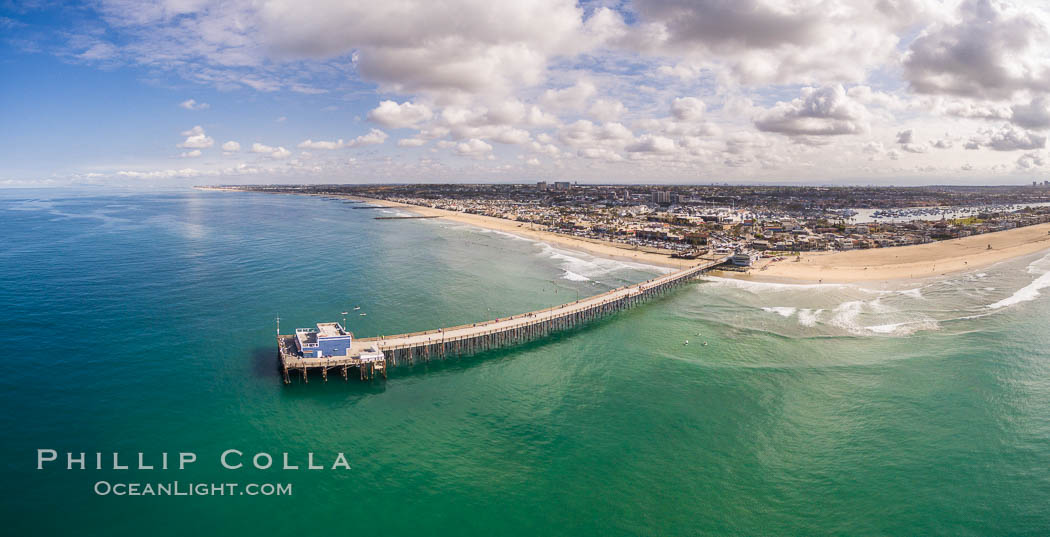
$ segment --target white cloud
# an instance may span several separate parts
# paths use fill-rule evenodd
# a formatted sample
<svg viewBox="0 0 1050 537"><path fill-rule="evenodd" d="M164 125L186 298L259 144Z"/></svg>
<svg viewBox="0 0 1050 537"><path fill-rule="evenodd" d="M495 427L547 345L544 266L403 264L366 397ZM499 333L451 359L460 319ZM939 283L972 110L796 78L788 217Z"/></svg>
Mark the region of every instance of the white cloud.
<svg viewBox="0 0 1050 537"><path fill-rule="evenodd" d="M665 66L660 73L685 79L698 76L702 68L722 71L732 78L745 83L812 83L830 81L859 81L864 79L868 70L894 57L898 38L893 30L912 24L922 16L923 9L915 1L877 2L786 0L633 0L640 20L635 32L621 43L630 48L664 56L685 58L674 66Z"/></svg>
<svg viewBox="0 0 1050 537"><path fill-rule="evenodd" d="M191 158L198 157L202 155L201 149L196 149L181 153L180 156L182 158Z"/></svg>
<svg viewBox="0 0 1050 537"><path fill-rule="evenodd" d="M594 101L588 111L590 115L596 119L603 121L614 121L619 119L627 110L623 103L615 99L608 99L602 98Z"/></svg>
<svg viewBox="0 0 1050 537"><path fill-rule="evenodd" d="M433 115L432 111L427 106L406 101L399 104L393 101L387 100L381 102L379 106L368 113L368 119L389 128L408 128L430 119Z"/></svg>
<svg viewBox="0 0 1050 537"><path fill-rule="evenodd" d="M948 20L931 24L912 42L903 63L906 77L914 89L920 93L957 95L984 98L1007 98L1021 91L1050 91L1050 58L1045 44L1050 40L1050 27L1045 12L1011 2L988 0L964 0L959 5L954 17Z"/></svg>
<svg viewBox="0 0 1050 537"><path fill-rule="evenodd" d="M388 137L386 133L378 129L371 129L369 133L362 135L348 141L341 139L334 141L327 141L321 140L315 141L308 139L298 144L299 149L332 150L369 145L383 144Z"/></svg>
<svg viewBox="0 0 1050 537"><path fill-rule="evenodd" d="M1041 155L1037 153L1032 152L1030 153L1026 153L1017 159L1016 164L1018 169L1023 170L1029 170L1044 166L1046 162L1045 158Z"/></svg>
<svg viewBox="0 0 1050 537"><path fill-rule="evenodd" d="M230 152L228 153L236 152L240 151L241 147L239 143L231 140L223 143L221 147L224 152Z"/></svg>
<svg viewBox="0 0 1050 537"><path fill-rule="evenodd" d="M587 80L581 80L572 86L560 89L549 89L544 92L541 100L544 105L554 108L579 110L583 108L586 102L597 94L597 88L593 83Z"/></svg>
<svg viewBox="0 0 1050 537"><path fill-rule="evenodd" d="M388 137L386 133L378 129L372 128L370 132L359 136L347 143L347 147L355 147L367 145L374 145L383 144Z"/></svg>
<svg viewBox="0 0 1050 537"><path fill-rule="evenodd" d="M1009 124L1003 124L997 129L983 129L966 144L966 149L976 149L980 147L986 147L998 151L1008 151L1041 149L1046 146L1047 136L1029 131L1019 129Z"/></svg>
<svg viewBox="0 0 1050 537"><path fill-rule="evenodd" d="M339 149L345 147L345 143L341 138L337 141L315 141L308 139L300 143L296 146L301 149L307 149L330 150Z"/></svg>
<svg viewBox="0 0 1050 537"><path fill-rule="evenodd" d="M399 140L397 144L400 147L418 147L426 144L428 142L422 139L416 138L404 138Z"/></svg>
<svg viewBox="0 0 1050 537"><path fill-rule="evenodd" d="M1021 127L1031 129L1045 129L1050 128L1050 98L1044 94L1036 97L1026 104L1016 104L1011 107L1011 113L1010 118L1012 122Z"/></svg>
<svg viewBox="0 0 1050 537"><path fill-rule="evenodd" d="M191 98L179 103L179 106L184 109L194 111L204 110L210 108L210 104L202 102L198 103L196 100Z"/></svg>
<svg viewBox="0 0 1050 537"><path fill-rule="evenodd" d="M800 97L788 102L779 102L771 109L760 115L754 122L759 130L784 134L791 136L831 136L863 133L868 130L867 118L868 114L864 106L849 98L840 84L818 88L807 87L802 89Z"/></svg>
<svg viewBox="0 0 1050 537"><path fill-rule="evenodd" d="M623 156L611 149L599 147L590 147L577 150L577 156L588 159L601 160L612 162L618 162L624 160Z"/></svg>
<svg viewBox="0 0 1050 537"><path fill-rule="evenodd" d="M206 135L204 129L199 125L181 133L181 134L187 138L181 143L176 146L181 148L194 149L201 149L208 148L214 145L214 140L210 137Z"/></svg>
<svg viewBox="0 0 1050 537"><path fill-rule="evenodd" d="M896 136L897 143L900 149L906 152L913 153L925 153L928 148L924 145L918 144L914 142L914 136L912 128L898 132Z"/></svg>
<svg viewBox="0 0 1050 537"><path fill-rule="evenodd" d="M291 0L146 0L98 0L104 32L67 38L66 60L109 66L120 64L234 92L271 92L293 106L258 111L266 121L302 102L306 110L350 111L371 99L376 105L364 116L377 128L354 138L304 140L297 146L314 154L293 156L286 148L252 144L252 152L281 160L253 166L302 170L348 159L323 152L384 143L394 128L399 142L372 161L364 154L354 164L356 171L370 166L376 177L413 177L403 172L422 159L397 159L399 152L423 146L429 172L415 177L484 179L507 160L507 143L520 146L519 172L532 158L564 174L595 180L695 180L699 172L730 179L822 180L906 177L918 170L958 170L963 148L989 150L966 153L977 171L1007 175L1014 172L1012 150L1032 168L1050 130L1050 70L1048 6L1033 1L989 0L627 0L621 2L448 0L440 3L401 0L381 5L353 2L316 2L306 9ZM178 144L183 155L199 154L216 144L198 125ZM309 115L296 115L294 133L309 127ZM180 107L198 111L208 105L189 98ZM232 140L221 146L227 156L241 150ZM335 168L325 168L326 177L338 176ZM471 163L450 155L475 157Z"/></svg>
<svg viewBox="0 0 1050 537"><path fill-rule="evenodd" d="M706 107L703 101L694 97L684 97L682 98L676 98L672 101L671 110L671 116L680 121L696 121L702 118Z"/></svg>
<svg viewBox="0 0 1050 537"><path fill-rule="evenodd" d="M626 147L626 151L634 153L672 153L675 149L675 143L672 139L661 136L656 136L647 134L642 136L635 142Z"/></svg>
<svg viewBox="0 0 1050 537"><path fill-rule="evenodd" d="M263 154L274 159L284 159L291 156L291 152L280 146L276 147L270 146L256 142L252 146L250 150L253 153Z"/></svg>
<svg viewBox="0 0 1050 537"><path fill-rule="evenodd" d="M492 140L500 143L509 144L525 144L530 140L530 136L529 132L521 129L509 128L492 137Z"/></svg>
<svg viewBox="0 0 1050 537"><path fill-rule="evenodd" d="M457 155L479 158L486 156L493 150L492 146L479 139L471 139L454 145L453 149Z"/></svg>

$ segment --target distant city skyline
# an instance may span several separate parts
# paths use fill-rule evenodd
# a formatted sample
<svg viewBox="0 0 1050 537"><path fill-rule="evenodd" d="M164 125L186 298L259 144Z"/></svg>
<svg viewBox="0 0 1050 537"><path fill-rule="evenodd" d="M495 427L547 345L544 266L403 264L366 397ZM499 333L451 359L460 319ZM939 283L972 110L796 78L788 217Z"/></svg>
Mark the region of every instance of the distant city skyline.
<svg viewBox="0 0 1050 537"><path fill-rule="evenodd" d="M93 185L142 186L267 183L549 182L699 184L1029 184L1050 179L1050 46L1050 12L1044 2L996 1L697 0L567 1L330 2L173 0L159 1L104 0L66 4L42 0L0 3L0 115L0 187Z"/></svg>

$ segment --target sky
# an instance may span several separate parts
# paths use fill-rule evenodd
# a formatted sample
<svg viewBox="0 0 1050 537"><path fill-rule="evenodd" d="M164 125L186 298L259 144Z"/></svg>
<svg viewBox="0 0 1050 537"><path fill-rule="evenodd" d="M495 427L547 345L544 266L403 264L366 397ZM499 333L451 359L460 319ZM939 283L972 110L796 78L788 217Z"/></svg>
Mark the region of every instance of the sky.
<svg viewBox="0 0 1050 537"><path fill-rule="evenodd" d="M522 182L564 180L587 183L958 184L1023 184L1050 179L1050 2L979 0L641 0L576 2L569 0L98 0L80 3L0 0L0 187L92 185L155 186L286 183Z"/></svg>

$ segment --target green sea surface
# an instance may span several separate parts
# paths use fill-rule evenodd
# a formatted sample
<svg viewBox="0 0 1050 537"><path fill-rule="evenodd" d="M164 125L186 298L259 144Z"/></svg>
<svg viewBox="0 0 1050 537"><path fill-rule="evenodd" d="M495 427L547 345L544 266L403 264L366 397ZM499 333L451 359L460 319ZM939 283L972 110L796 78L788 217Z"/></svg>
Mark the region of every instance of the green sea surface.
<svg viewBox="0 0 1050 537"><path fill-rule="evenodd" d="M652 277L660 268L622 263L440 220L374 220L392 209L355 210L352 203L315 197L182 190L162 191L0 190L0 324L6 344L1 382L5 535L1048 535L1050 529L1050 255L1042 254L943 279L876 287L744 283L711 277L591 325L513 348L392 370L387 380L345 382L338 376L283 385L277 370L274 318L280 316L282 332L346 316L350 330L362 337L450 326L542 308ZM292 495L124 496L95 494L99 483L290 483ZM184 470L134 469L138 452L154 465L163 453L194 452L199 459ZM244 453L240 470L223 469L218 456L229 448ZM87 452L87 469L66 469L65 453ZM275 469L252 469L251 456L264 451L275 458ZM55 449L60 459L37 470L38 449ZM113 451L132 469L110 469ZM351 469L329 467L344 452ZM106 469L94 470L95 452L103 453ZM309 452L324 470L305 469ZM283 452L299 470L280 469Z"/></svg>

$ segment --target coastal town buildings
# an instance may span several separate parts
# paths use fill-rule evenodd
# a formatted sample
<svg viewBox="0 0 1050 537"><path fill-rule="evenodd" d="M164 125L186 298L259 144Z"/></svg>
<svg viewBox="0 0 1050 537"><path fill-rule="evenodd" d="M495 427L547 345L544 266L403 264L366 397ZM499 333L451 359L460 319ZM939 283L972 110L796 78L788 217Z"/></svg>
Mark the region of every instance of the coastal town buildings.
<svg viewBox="0 0 1050 537"><path fill-rule="evenodd" d="M242 189L336 195L352 195L505 219L526 226L580 238L619 243L681 258L707 251L758 252L769 257L805 252L880 248L926 243L1050 222L1050 189L1021 187L783 187L711 185L682 186L650 185L577 185L559 180L550 188L545 180L532 185L318 185L237 187Z"/></svg>

